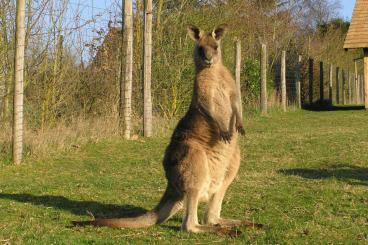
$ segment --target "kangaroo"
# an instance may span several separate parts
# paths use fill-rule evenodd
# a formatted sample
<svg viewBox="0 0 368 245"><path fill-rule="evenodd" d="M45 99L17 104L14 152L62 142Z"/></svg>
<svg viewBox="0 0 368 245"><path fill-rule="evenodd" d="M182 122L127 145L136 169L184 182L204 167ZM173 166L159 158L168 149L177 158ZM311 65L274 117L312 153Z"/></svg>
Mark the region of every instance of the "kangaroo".
<svg viewBox="0 0 368 245"><path fill-rule="evenodd" d="M244 222L237 220L225 219L220 216L223 200L225 193L237 174L240 163L240 149L238 143L238 133L245 135L241 116L239 94L236 88L236 84L229 70L222 64L220 42L226 31L226 25L221 25L208 34L193 26L188 26L188 34L196 43L194 54L194 60L196 72L193 95L190 107L186 114L179 122L174 131L164 156L163 165L167 180L167 188L160 201L154 209L140 216L132 218L102 219L87 221L74 222L75 225L84 225L105 226L119 228L140 228L147 227L164 222L184 207L184 217L182 223L182 230L195 233L204 232L221 232L225 229L240 225L256 225L250 222ZM199 224L197 212L198 203L205 200L208 204L203 224Z"/></svg>

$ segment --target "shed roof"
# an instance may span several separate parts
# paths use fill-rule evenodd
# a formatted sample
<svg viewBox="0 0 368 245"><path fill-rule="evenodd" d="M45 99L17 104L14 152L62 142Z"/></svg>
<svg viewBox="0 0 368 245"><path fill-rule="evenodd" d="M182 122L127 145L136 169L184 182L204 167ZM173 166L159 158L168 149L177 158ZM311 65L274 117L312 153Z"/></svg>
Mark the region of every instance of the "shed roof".
<svg viewBox="0 0 368 245"><path fill-rule="evenodd" d="M356 2L353 14L352 19L347 36L346 37L344 45L344 49L367 48L368 48L368 0L356 0Z"/></svg>

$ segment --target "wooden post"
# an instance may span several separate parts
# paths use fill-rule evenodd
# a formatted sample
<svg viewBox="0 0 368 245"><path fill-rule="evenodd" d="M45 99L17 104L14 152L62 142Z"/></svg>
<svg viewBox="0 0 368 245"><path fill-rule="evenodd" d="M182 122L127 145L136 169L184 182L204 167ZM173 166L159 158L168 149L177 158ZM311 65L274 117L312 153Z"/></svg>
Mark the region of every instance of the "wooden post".
<svg viewBox="0 0 368 245"><path fill-rule="evenodd" d="M348 104L352 104L352 91L351 87L352 89L351 82L351 74L349 70L347 71L348 85Z"/></svg>
<svg viewBox="0 0 368 245"><path fill-rule="evenodd" d="M361 103L365 105L365 100L364 96L365 98L364 83L364 75L363 73L360 77L361 83L361 101L362 101Z"/></svg>
<svg viewBox="0 0 368 245"><path fill-rule="evenodd" d="M320 102L322 103L324 99L324 71L323 62L320 62Z"/></svg>
<svg viewBox="0 0 368 245"><path fill-rule="evenodd" d="M286 51L282 51L281 64L281 98L283 111L286 112L287 110L287 101L286 80Z"/></svg>
<svg viewBox="0 0 368 245"><path fill-rule="evenodd" d="M334 65L330 64L329 69L329 99L331 106L333 103L333 66Z"/></svg>
<svg viewBox="0 0 368 245"><path fill-rule="evenodd" d="M360 91L360 104L364 104L363 103L365 104L364 98L364 94L363 81L364 83L363 78L364 80L363 75L359 75L359 79Z"/></svg>
<svg viewBox="0 0 368 245"><path fill-rule="evenodd" d="M346 103L346 82L345 75L345 71L346 70L342 69L342 104L345 105Z"/></svg>
<svg viewBox="0 0 368 245"><path fill-rule="evenodd" d="M151 84L151 76L152 68L151 70L152 56L152 0L145 0L145 5L144 26L145 30L144 33L144 72L143 76L144 80L144 137L152 137L152 107Z"/></svg>
<svg viewBox="0 0 368 245"><path fill-rule="evenodd" d="M340 90L339 75L339 67L336 67L336 103L339 104L340 104Z"/></svg>
<svg viewBox="0 0 368 245"><path fill-rule="evenodd" d="M300 54L298 57L298 61L296 75L296 95L298 109L302 107L301 98L301 65L302 57Z"/></svg>
<svg viewBox="0 0 368 245"><path fill-rule="evenodd" d="M23 106L24 99L23 97L24 87L24 65L25 43L25 0L17 0L16 5L16 42L14 64L14 107L13 111L14 115L13 128L13 158L14 164L18 165L21 164L23 157Z"/></svg>
<svg viewBox="0 0 368 245"><path fill-rule="evenodd" d="M352 82L351 86L352 94L351 104L355 104L356 98L356 92L355 79L355 75L353 72L351 75L351 84Z"/></svg>
<svg viewBox="0 0 368 245"><path fill-rule="evenodd" d="M360 104L364 104L365 106L364 93L365 93L363 83L364 85L364 79L363 75L359 75L360 92Z"/></svg>
<svg viewBox="0 0 368 245"><path fill-rule="evenodd" d="M365 48L364 51L364 61L363 59L364 67L364 106L367 111L368 109L368 48Z"/></svg>
<svg viewBox="0 0 368 245"><path fill-rule="evenodd" d="M312 104L313 102L313 88L314 72L314 60L310 58L309 61L309 103Z"/></svg>
<svg viewBox="0 0 368 245"><path fill-rule="evenodd" d="M367 48L365 49L364 50L364 92L365 108L367 111L368 107L368 48Z"/></svg>
<svg viewBox="0 0 368 245"><path fill-rule="evenodd" d="M357 60L355 60L354 65L355 72L354 76L354 80L355 94L355 104L358 104L359 98L358 80L358 73Z"/></svg>
<svg viewBox="0 0 368 245"><path fill-rule="evenodd" d="M264 115L268 114L267 113L267 46L264 44L262 44L261 55L261 113Z"/></svg>
<svg viewBox="0 0 368 245"><path fill-rule="evenodd" d="M133 15L132 0L124 0L123 3L124 8L123 19L124 26L123 31L123 39L122 37L123 46L125 49L125 55L126 56L122 55L122 59L124 59L121 64L125 64L125 77L121 76L120 91L120 120L123 121L124 127L124 139L130 139L131 133L131 108L132 86L132 82L133 60Z"/></svg>
<svg viewBox="0 0 368 245"><path fill-rule="evenodd" d="M361 100L361 96L362 92L360 88L360 76L358 73L357 80L357 96L358 98L357 99L359 105L362 101Z"/></svg>
<svg viewBox="0 0 368 245"><path fill-rule="evenodd" d="M241 76L240 78L241 72L241 41L239 40L237 40L236 45L236 73L235 71L236 82L238 94L240 109L240 113L242 117L242 105L241 88L241 83L240 85Z"/></svg>

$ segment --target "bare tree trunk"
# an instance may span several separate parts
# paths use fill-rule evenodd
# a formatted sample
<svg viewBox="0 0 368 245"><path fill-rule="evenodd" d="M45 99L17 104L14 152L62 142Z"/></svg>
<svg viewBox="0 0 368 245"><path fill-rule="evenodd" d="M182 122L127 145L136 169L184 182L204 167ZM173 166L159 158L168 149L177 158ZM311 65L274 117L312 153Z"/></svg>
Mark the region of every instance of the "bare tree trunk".
<svg viewBox="0 0 368 245"><path fill-rule="evenodd" d="M144 37L144 137L152 137L152 109L151 86L151 72L152 50L152 0L145 0L145 20L144 24L145 28Z"/></svg>
<svg viewBox="0 0 368 245"><path fill-rule="evenodd" d="M123 3L124 8L123 19L124 26L123 29L123 35L122 41L125 48L125 57L123 54L121 58L125 58L125 77L121 76L122 79L120 83L120 121L124 126L124 139L130 139L131 133L131 108L132 86L133 58L133 15L132 0L124 0ZM124 63L124 61L121 62Z"/></svg>
<svg viewBox="0 0 368 245"><path fill-rule="evenodd" d="M16 42L14 64L15 75L14 76L14 111L13 134L13 160L16 165L20 165L22 161L23 147L23 89L24 69L25 37L25 27L24 23L25 19L25 0L17 0L16 11Z"/></svg>

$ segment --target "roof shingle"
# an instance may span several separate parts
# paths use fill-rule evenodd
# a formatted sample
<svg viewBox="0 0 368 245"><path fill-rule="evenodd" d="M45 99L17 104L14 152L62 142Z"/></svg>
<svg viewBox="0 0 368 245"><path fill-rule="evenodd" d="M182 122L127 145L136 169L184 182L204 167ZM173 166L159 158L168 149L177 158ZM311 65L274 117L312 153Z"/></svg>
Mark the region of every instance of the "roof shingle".
<svg viewBox="0 0 368 245"><path fill-rule="evenodd" d="M346 37L344 45L344 49L345 49L368 48L368 0L356 0L356 2L353 14L352 19L347 36Z"/></svg>

